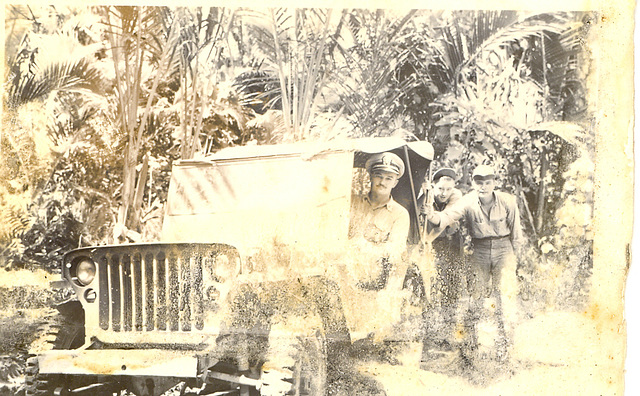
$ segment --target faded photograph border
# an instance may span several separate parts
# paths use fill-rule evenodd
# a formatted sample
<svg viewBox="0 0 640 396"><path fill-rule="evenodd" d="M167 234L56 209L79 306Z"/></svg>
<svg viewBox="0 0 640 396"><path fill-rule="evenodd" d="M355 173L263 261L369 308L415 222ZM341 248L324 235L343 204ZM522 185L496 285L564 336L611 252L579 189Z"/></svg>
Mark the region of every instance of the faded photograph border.
<svg viewBox="0 0 640 396"><path fill-rule="evenodd" d="M537 318L541 320L534 325L544 326L550 332L557 330L557 334L549 334L548 338L536 333L537 340L548 348L560 348L565 340L579 340L567 347L566 358L561 357L562 351L555 350L553 354L542 347L537 349L535 345L527 345L526 355L528 358L516 358L510 361L508 366L493 358L486 360L491 362L489 368L476 369L477 373L483 373L475 376L469 375L468 370L475 370L461 364L459 369L452 369L448 366L451 362L421 365L419 355L425 356L427 348L419 342L414 342L410 347L397 346L400 343L395 344L378 340L373 331L367 336L366 334L357 342L358 358L354 358L355 355L334 357L334 362L344 363L347 358L350 372L364 388L356 390L362 394L407 394L421 389L419 384L425 381L441 381L443 384L428 386L431 390L445 392L441 394L454 394L454 389L465 389L475 394L491 394L491 392L526 392L531 389L539 389L542 393L537 394L552 394L560 389L569 392L572 388L572 381L554 382L551 378L547 383L544 378L544 371L550 367L557 368L558 372L565 370L566 376L575 373L571 370L578 367L583 380L587 375L594 375L578 387L586 391L593 390L610 392L615 395L631 394L638 388L638 343L635 337L629 338L627 330L632 330L637 338L638 318L634 314L634 305L638 301L638 288L633 287L633 283L638 283L637 266L638 260L633 253L640 249L637 228L631 239L634 224L634 216L631 213L635 214L634 177L634 162L639 157L634 148L634 91L631 82L634 79L634 44L633 44L634 15L637 13L633 1L591 2L591 1L580 1L563 2L561 5L558 1L544 1L531 4L518 1L484 2L455 2L446 4L448 10L487 10L487 9L557 11L591 10L598 19L587 39L588 56L591 58L590 72L587 79L586 100L595 104L590 128L595 131L593 156L594 170L592 179L587 180L587 183L593 183L593 200L587 203L592 205L593 223L584 228L593 234L585 239L592 242L592 266L585 272L591 275L586 280L574 287L574 294L569 293L565 296L568 302L564 306L566 311L580 319L575 322L579 328L570 328L569 324L561 322L568 317L555 314L563 310L549 309L550 316L543 318L536 316L538 312L544 312L544 303L551 305L562 298L562 295L548 297L540 294L544 287L539 285L529 294L539 299L529 303L530 309L528 318L519 318L521 324L530 319ZM451 158L448 163L445 154L453 151L439 147L434 148L442 156L435 158L433 156L433 146L429 157L420 147L387 145L385 149L376 148L375 150L368 146L366 148L350 146L342 146L337 150L355 153L353 159L345 157L334 162L351 160L360 169L353 175L340 175L334 168L328 169L336 166L330 159L325 162L317 162L317 165L309 165L308 153L301 154L291 166L298 170L286 174L289 180L296 180L300 188L303 184L308 194L317 194L320 191L329 192L325 200L318 206L301 206L302 210L316 210L316 208L322 206L318 211L308 214L304 221L313 225L320 236L318 238L324 238L325 234L332 236L328 230L339 228L349 223L349 213L345 213L341 204L347 203L347 208L354 198L345 197L341 192L352 183L354 186L359 183L360 191L374 190L369 181L368 171L373 179L372 169L377 164L388 171L397 172L397 179L400 185L415 192L421 191L423 179L427 187L431 181L429 177L432 174L429 170L433 161L438 167L451 167L462 176L456 185L464 190L474 188L474 177L477 175L471 171L479 164L472 161L473 167L460 167ZM198 239L204 228L192 228L186 237L183 231L190 225L199 224L199 222L179 217L184 214L194 215L196 212L192 211L195 206L209 204L200 202L195 198L192 203L185 197L191 187L196 194L203 191L207 194L216 193L221 201L233 201L234 194L229 195L226 189L230 183L217 185L215 183L211 184L206 179L214 173L231 179L249 173L245 169L224 168L227 164L225 161L237 158L232 156L240 152L224 151L214 154L212 161L220 161L214 170L207 170L206 176L191 169L199 167L201 171L204 162L198 163L198 160L184 163L184 168L179 169L174 166L171 182L175 191L169 193L184 198L170 210L174 211L171 216L167 215L167 206L158 206L158 214L164 210L167 218L171 218L173 228L178 232L171 239L178 241L180 238L184 239L179 242L203 242ZM280 259L285 256L290 263L300 254L300 246L292 249L287 239L294 235L301 240L304 239L299 229L284 230L281 227L282 218L278 218L279 212L286 203L283 201L271 206L262 206L263 212L257 209L240 221L248 228L256 224L256 229L246 235L231 235L229 232L219 231L215 238L219 237L221 242L232 244L233 239L251 234L254 239L261 235L264 240L267 236L274 241L274 249L262 251L250 258L252 269L265 268L263 262L268 262L268 260ZM343 304L353 298L353 302L356 298L369 299L372 294L363 293L359 281L349 285L340 284L338 290L353 290L352 294L343 294L337 298L323 295L326 290L332 290L333 284L301 283L297 287L283 286L283 289L292 293L308 293L310 289L316 300L323 300L326 304L333 304L342 298ZM389 295L377 294L374 302L371 298L366 306L369 311L365 313L376 312L367 318L377 330L382 327L381 322L388 321L395 313L378 310L380 306L390 302L396 303L409 304L410 297L391 292ZM253 6L257 5L258 7L280 6L284 5L289 7L346 7L356 3L351 0L345 2L327 1L327 2L295 2L295 4L284 4L282 1L269 0L258 3L253 1L234 1L232 7ZM28 317L30 314L28 310L12 310L6 308L12 306L11 283L22 284L24 281L12 279L12 272L0 269L0 289L5 289L0 305L8 318L15 318L16 312L22 313L24 311ZM405 197L392 196L409 210L407 213L411 216L411 229L419 230L421 220L426 225L432 213L419 204L418 196L415 197L415 202L411 202L411 194ZM394 2L393 4L390 1L373 1L366 4L359 4L360 7L409 10L414 8L420 9L442 9L443 5L432 1L418 2L417 1ZM13 367L17 375L8 374L7 380L1 377L0 390L6 381L7 389L18 389L17 380L13 378L24 378L26 370L24 365L27 363L8 355L5 357L7 367ZM279 183L278 178L270 177L276 167L254 168L257 169L251 180L251 185L267 189L269 188L269 183ZM324 275L338 273L346 279L347 274L355 279L371 269L359 269L360 272L349 270L349 265L344 265L344 263L358 262L354 257L340 257L342 266L337 269L322 269ZM265 345L260 344L263 340L255 345L241 338L234 338L235 335L224 342L236 344L231 350L244 348L243 350L250 350L251 348L267 348L272 353L277 343L267 336ZM112 232L114 241L149 241L148 236L142 232L139 234L135 231L128 234L125 227L117 233L117 230L98 230L106 235ZM236 212L233 212L241 201L243 204L250 201L251 188L242 189L241 196L245 198L232 202L225 210L232 214L226 213L224 216L206 218L206 222L229 221ZM404 169L398 172L394 158L375 156L379 152L397 153L404 168L406 162L410 168L412 163L422 167L420 170L413 169L413 174L420 175L419 181L408 178ZM257 374L251 372L253 366L247 361L241 365L246 373L246 383L239 385L239 392L247 391L250 384L259 388L261 385L257 385L262 379L261 375L256 379ZM491 158L491 165L495 167L499 183L508 183L508 164L504 158L498 159L503 162ZM518 273L521 283L524 277L529 276L528 281L531 285L540 280L561 282L560 275L557 278L552 277L561 271L554 272L551 267L545 270L545 278L532 278L535 275ZM450 314L437 310L427 314L424 311L413 315L419 320L431 320L440 323ZM274 335L276 331L281 331L283 335L291 330L290 323L284 324L288 320L289 314L282 314L282 323L275 320L269 325L273 327L267 328L268 333L270 330ZM327 257L316 251L323 250L307 240L305 247L308 250L314 250L314 256L310 266L315 271L322 266L319 263ZM534 251L554 254L554 239L538 240ZM266 293L267 299L277 306L288 306L292 302L274 292ZM76 271L87 253L72 253L67 260L72 271ZM429 330L423 330L423 326L420 331L446 331L451 338L456 330L445 324L426 326ZM37 273L40 277L37 282L58 281L59 275ZM225 250L225 265L233 266L235 254L232 250ZM205 280L208 275L212 280L220 275L214 273L207 275L206 271L199 276L196 271L190 274L187 269L187 277L193 276L197 280L198 276ZM495 323L489 318L487 327L495 326L499 332L504 323L501 323L500 314L496 314ZM11 324L0 316L0 334L9 334L8 330ZM432 284L427 283L426 289L435 289L439 273L434 269L432 271ZM109 279L123 279L128 275L106 272L97 276L110 277ZM251 331L265 330L256 324L264 318L251 317ZM157 275L170 283L171 276L170 274L169 253L167 253L166 275ZM346 308L347 315L356 315L357 320L363 320L363 315L353 307ZM472 238L469 236L464 250L467 258L473 252ZM407 132L407 136L413 133L404 129L406 125L397 125L397 123L394 126L381 126L392 131L401 130ZM317 176L318 180L304 183L302 176L304 172ZM460 205L438 218L441 222L457 210L463 211ZM256 221L256 214L273 211L276 215L264 216L262 222ZM243 295L242 304L258 304L264 301L260 299L245 299ZM448 351L444 353L441 345L435 349L437 357L453 355ZM241 153L239 158L255 158L265 154ZM505 380L494 381L479 377L492 375L491 372ZM141 163L137 172L147 172L146 168L153 165L148 165L148 158L145 158L145 165ZM221 382L229 379L223 369L222 374L212 374ZM528 214L530 218L530 230L525 228L526 231L535 233L536 229L531 213ZM2 134L11 134L11 125L2 125ZM196 2L192 5L216 6L216 2ZM98 317L97 311L94 317L88 317L87 320L93 320L96 325L103 319ZM483 365L487 356L478 355L477 366ZM278 359L287 360L282 351L274 351ZM389 257L395 257L393 252L384 252L387 255L383 265L387 265ZM524 192L519 191L517 200L527 201ZM202 253L202 260L205 260L204 256L213 258L217 253ZM447 110L457 111L453 101L448 104ZM303 219L300 215L291 215L291 222ZM127 212L113 215L127 220ZM428 200L428 187L423 191L423 200ZM180 180L203 180L202 182L182 183ZM100 322L101 332L111 325ZM129 314L134 316L129 320L135 324L135 315L133 307ZM132 345L143 340L134 337L130 339ZM150 271L159 271L155 266L160 262L155 260ZM309 381L309 389L314 389L314 376ZM277 156L289 156L292 152L278 152ZM320 370L326 370L326 366L309 364ZM175 5L174 2L154 3L154 5ZM221 292L224 297L226 293L234 293L222 289L222 291L216 290L219 296ZM477 308L483 312L493 312L491 308ZM341 213L331 220L326 219L333 213ZM271 389L272 394L280 394L281 389ZM512 184L507 186L514 192L518 186ZM156 342L155 335L151 335L148 342ZM59 355L63 362L71 364L71 361ZM162 355L159 360L166 359L168 363L171 357ZM153 207L150 194L148 198L149 208ZM143 384L136 384L137 390L147 386ZM112 271L112 266L105 266L104 271ZM80 291L81 281L73 286ZM310 158L323 157L316 152ZM442 298L441 291L431 293ZM186 372L190 368L186 363L182 368ZM239 319L232 315L234 323L246 318ZM424 250L416 250L414 254L423 254ZM581 215L573 212L570 215L578 218ZM411 237L421 239L414 231ZM280 363L275 364L276 370L281 370ZM453 129L453 124L440 124ZM328 184L332 176L336 182L332 184ZM283 385L280 378L273 383ZM233 380L235 381L245 380L237 376ZM92 2L94 5L105 4L104 2ZM341 125L333 121L327 125ZM575 179L574 182L583 183L584 180ZM169 176L165 175L166 183L169 183ZM4 339L3 345L12 342ZM111 253L102 257L114 257ZM19 362L15 366L11 366L13 361ZM0 167L8 167L10 165L0 164ZM457 219L464 219L464 215L458 216ZM296 321L296 326L305 327ZM25 279L24 282L27 286L30 281ZM314 215L322 220L312 219ZM486 161L486 156L478 156ZM350 388L345 394L355 390ZM453 314L462 317L460 312ZM342 389L338 386L337 395ZM200 221L206 223L203 216ZM501 311L500 299L497 299ZM299 307L294 307L292 310L299 310ZM175 284L178 282L177 271ZM431 301L429 307L435 306ZM439 103L446 108L447 104ZM463 329L457 332L464 334ZM315 151L321 152L316 146ZM88 300L84 297L83 304ZM107 312L107 322L110 320ZM334 342L328 336L329 342ZM447 133L454 133L447 129ZM212 142L207 141L204 146ZM544 187L540 194L544 194ZM353 211L353 204L351 203L351 210ZM125 296L126 290L121 292ZM588 293L581 293L588 289ZM533 335L535 329L530 330ZM300 334L309 335L301 331ZM265 155L274 155L272 152ZM379 345L384 345L384 348L380 348ZM388 274L390 280L393 276ZM398 352L394 357L392 353ZM281 167L278 172L283 172ZM423 244L422 249L427 249ZM68 274L68 269L63 269ZM498 345L497 342L489 343ZM336 158L342 154L336 154ZM159 234L159 228L155 230ZM343 239L347 239L346 233ZM294 327L299 331L300 327ZM461 327L463 320L460 319ZM228 7L229 3L223 5ZM134 169L134 180L136 172ZM261 177L267 181L260 180ZM353 227L349 228L350 233ZM588 174L588 170L583 171ZM198 361L201 364L203 360Z"/></svg>

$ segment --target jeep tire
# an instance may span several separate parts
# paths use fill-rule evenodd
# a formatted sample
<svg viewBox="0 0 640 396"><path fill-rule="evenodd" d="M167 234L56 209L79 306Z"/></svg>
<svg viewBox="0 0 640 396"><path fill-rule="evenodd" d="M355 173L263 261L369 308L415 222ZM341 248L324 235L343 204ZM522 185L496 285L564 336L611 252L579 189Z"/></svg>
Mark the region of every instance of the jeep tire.
<svg viewBox="0 0 640 396"><path fill-rule="evenodd" d="M261 370L261 378L263 385L260 390L260 395L269 396L294 395L298 396L307 395L325 395L327 386L327 351L325 335L318 329L304 335L289 334L281 331L282 326L273 326L269 338L269 352Z"/></svg>

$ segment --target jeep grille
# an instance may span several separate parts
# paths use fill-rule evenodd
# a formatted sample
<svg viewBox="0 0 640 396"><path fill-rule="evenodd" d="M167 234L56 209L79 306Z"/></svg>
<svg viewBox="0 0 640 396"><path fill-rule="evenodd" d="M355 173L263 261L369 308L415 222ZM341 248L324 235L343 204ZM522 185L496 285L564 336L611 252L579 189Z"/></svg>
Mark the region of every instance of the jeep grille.
<svg viewBox="0 0 640 396"><path fill-rule="evenodd" d="M97 266L99 323L101 329L119 332L146 331L185 331L202 330L204 326L204 307L203 294L210 269L214 269L221 256L227 256L224 263L239 263L238 253L232 246L219 244L142 244L94 248L90 254ZM76 257L83 254L81 249L71 255Z"/></svg>

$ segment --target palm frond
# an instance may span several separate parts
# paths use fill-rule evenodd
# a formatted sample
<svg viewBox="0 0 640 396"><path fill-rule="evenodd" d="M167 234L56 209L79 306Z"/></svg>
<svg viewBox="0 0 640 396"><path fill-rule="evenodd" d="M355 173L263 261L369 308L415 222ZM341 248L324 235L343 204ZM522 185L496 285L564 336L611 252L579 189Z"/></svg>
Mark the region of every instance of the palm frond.
<svg viewBox="0 0 640 396"><path fill-rule="evenodd" d="M102 91L102 78L101 73L92 66L90 62L85 59L80 60L49 65L37 75L30 75L26 78L22 79L15 84L10 85L8 94L9 106L16 107L28 102L43 98L47 96L54 91L76 91L80 92L85 90L98 93Z"/></svg>
<svg viewBox="0 0 640 396"><path fill-rule="evenodd" d="M473 20L471 31L467 32L457 23L442 29L443 45L439 56L435 57L434 61L440 64L436 69L447 70L439 76L447 78L446 85L454 87L461 74L483 54L498 50L512 44L534 37L556 35L560 34L567 27L567 20L563 16L547 14L535 15L522 21L518 21L518 13L511 11L479 11Z"/></svg>
<svg viewBox="0 0 640 396"><path fill-rule="evenodd" d="M20 237L25 231L29 229L31 223L31 219L28 212L23 209L8 205L3 205L0 209L0 220L2 223L2 227L0 227L0 241L6 241L15 239Z"/></svg>
<svg viewBox="0 0 640 396"><path fill-rule="evenodd" d="M409 94L415 85L416 78L407 78L399 79L399 73L413 53L413 47L404 44L409 41L412 33L404 28L415 15L416 10L397 17L387 18L384 13L367 10L353 10L345 20L345 30L333 40L337 50L336 59L339 55L339 67L332 76L335 82L332 87L344 104L344 113L353 120L360 134L368 135L372 134L389 120L397 118L400 111L401 98Z"/></svg>
<svg viewBox="0 0 640 396"><path fill-rule="evenodd" d="M257 43L256 50L260 57L261 72L277 78L278 86L268 83L263 84L265 91L257 96L266 100L268 105L278 105L282 110L284 124L288 125L294 140L303 138L309 133L312 118L321 101L321 94L327 81L326 76L330 68L329 63L334 48L331 38L338 34L331 22L332 10L314 9L270 9L266 12L246 11L241 13ZM343 25L338 23L338 30ZM247 86L246 90L252 89Z"/></svg>
<svg viewBox="0 0 640 396"><path fill-rule="evenodd" d="M588 143L592 143L591 138L587 131L581 126L575 123L558 121L551 121L537 124L531 127L529 132L546 131L562 139L567 142L582 148L586 149Z"/></svg>

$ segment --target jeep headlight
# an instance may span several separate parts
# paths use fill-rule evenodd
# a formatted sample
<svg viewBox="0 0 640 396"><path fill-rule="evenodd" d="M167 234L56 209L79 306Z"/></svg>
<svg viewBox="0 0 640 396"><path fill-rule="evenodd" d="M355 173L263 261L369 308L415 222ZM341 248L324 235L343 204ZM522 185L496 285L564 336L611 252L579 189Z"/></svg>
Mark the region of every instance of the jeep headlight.
<svg viewBox="0 0 640 396"><path fill-rule="evenodd" d="M89 259L85 258L79 261L75 267L74 276L75 280L82 286L87 286L92 282L95 277L96 273L96 266L94 262Z"/></svg>

